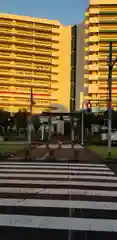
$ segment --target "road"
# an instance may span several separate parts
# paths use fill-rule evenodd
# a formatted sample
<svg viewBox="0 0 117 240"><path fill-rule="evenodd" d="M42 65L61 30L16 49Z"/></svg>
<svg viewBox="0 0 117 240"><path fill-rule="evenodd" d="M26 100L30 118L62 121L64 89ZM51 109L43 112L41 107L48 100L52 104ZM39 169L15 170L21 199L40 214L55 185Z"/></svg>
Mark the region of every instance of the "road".
<svg viewBox="0 0 117 240"><path fill-rule="evenodd" d="M97 240L102 239L117 239L117 178L112 170L104 164L76 164L71 163L71 164L59 162L55 163L45 162L33 162L27 163L15 161L17 162L0 162L0 232L1 234L0 239L5 240L9 238L13 240L20 239L39 239L43 240L48 239L55 240L65 239L74 240L79 239L86 240L93 239Z"/></svg>

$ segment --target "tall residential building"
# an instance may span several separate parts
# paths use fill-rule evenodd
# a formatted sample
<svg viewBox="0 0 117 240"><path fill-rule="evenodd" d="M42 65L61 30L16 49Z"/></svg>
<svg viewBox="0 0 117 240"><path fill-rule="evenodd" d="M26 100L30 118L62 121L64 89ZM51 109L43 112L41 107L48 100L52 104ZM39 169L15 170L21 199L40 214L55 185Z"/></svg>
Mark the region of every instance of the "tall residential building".
<svg viewBox="0 0 117 240"><path fill-rule="evenodd" d="M88 83L88 95L85 99L91 100L94 111L98 109L103 110L107 108L108 90L108 67L107 63L109 54L109 42L112 41L113 43L113 61L117 56L117 0L90 0L90 4L85 14L85 55L85 59L87 62L84 67L85 72L84 76L85 80L85 84ZM117 64L113 67L112 96L113 108L117 108Z"/></svg>
<svg viewBox="0 0 117 240"><path fill-rule="evenodd" d="M33 107L33 112L38 113L44 111L49 111L58 106L63 106L69 112L70 92L70 84L71 62L71 26L64 26L58 21L22 16L13 15L4 13L6 14L0 14L0 108L2 107L12 112L15 112L22 108L29 110L31 86L33 90L33 99L35 103Z"/></svg>

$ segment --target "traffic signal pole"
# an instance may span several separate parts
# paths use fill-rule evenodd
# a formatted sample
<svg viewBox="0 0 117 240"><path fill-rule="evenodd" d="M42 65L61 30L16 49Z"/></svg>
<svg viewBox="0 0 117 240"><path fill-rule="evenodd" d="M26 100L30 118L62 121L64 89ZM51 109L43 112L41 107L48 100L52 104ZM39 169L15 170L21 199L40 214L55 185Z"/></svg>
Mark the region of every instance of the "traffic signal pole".
<svg viewBox="0 0 117 240"><path fill-rule="evenodd" d="M33 90L31 86L30 93L30 111L29 115L28 128L28 138L29 146L31 144L31 140L32 130L32 112L33 98Z"/></svg>
<svg viewBox="0 0 117 240"><path fill-rule="evenodd" d="M108 82L108 87L109 91L108 98L108 157L111 157L111 140L112 124L112 73L113 67L117 61L117 56L113 62L112 57L112 42L110 42L109 49L109 58L108 65L109 69Z"/></svg>
<svg viewBox="0 0 117 240"><path fill-rule="evenodd" d="M112 42L110 42L109 51L109 62L108 66L109 68L108 83L108 87L109 91L108 96L108 157L111 157L111 140L112 124L112 71L113 67L112 60Z"/></svg>

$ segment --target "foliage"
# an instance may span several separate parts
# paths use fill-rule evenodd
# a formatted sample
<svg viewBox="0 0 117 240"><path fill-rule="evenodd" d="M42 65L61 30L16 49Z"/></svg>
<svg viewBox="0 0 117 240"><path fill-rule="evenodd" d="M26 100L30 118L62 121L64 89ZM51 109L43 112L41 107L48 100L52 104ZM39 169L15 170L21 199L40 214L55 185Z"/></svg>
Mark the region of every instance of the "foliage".
<svg viewBox="0 0 117 240"><path fill-rule="evenodd" d="M27 132L26 130L28 126L28 120L29 114L25 109L21 110L19 108L19 111L13 116L11 116L11 114L3 109L0 109L0 134L5 136L7 135L8 127L10 127L11 133L14 126L16 126L17 134L18 137L20 128L24 129L24 133L26 134ZM100 126L104 125L108 126L108 111L106 111L102 114L97 114L84 111L84 128L88 128L90 131L92 123L93 124L100 125ZM32 123L36 132L37 132L40 126L40 119L38 116L34 115L32 117ZM112 111L112 128L113 128L117 129L117 111ZM77 112L79 111L73 113L74 117L78 119L78 123L80 127L81 125L82 117L82 113L81 111ZM68 129L70 127L68 126L67 126ZM66 130L66 126L65 128Z"/></svg>
<svg viewBox="0 0 117 240"><path fill-rule="evenodd" d="M23 128L26 135L26 129L28 126L28 118L29 114L28 114L27 110L23 109L23 110L18 109L20 110L15 114L14 119L15 117L15 122L17 131L17 135L19 135L20 128Z"/></svg>

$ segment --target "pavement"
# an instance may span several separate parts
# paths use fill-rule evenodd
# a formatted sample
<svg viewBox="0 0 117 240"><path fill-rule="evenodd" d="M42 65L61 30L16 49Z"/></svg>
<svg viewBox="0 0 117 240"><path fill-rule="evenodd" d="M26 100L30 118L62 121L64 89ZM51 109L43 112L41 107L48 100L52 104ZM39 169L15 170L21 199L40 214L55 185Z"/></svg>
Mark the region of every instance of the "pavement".
<svg viewBox="0 0 117 240"><path fill-rule="evenodd" d="M77 163L64 163L60 161L55 163L43 161L44 162L23 162L15 161L7 162L1 161L0 164L0 232L1 234L0 239L5 240L9 238L9 237L14 240L24 239L35 240L39 239L43 240L47 239L56 240L64 239L67 240L78 240L76 239L88 240L117 239L117 177L111 168L105 164Z"/></svg>

